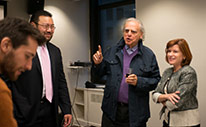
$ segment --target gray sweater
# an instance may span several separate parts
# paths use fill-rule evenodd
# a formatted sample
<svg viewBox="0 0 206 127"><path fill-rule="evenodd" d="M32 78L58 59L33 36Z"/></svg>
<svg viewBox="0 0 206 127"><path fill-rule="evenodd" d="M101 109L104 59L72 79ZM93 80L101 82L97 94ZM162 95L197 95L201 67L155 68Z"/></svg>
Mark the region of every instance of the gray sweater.
<svg viewBox="0 0 206 127"><path fill-rule="evenodd" d="M197 76L195 70L190 66L186 65L184 66L176 72L173 73L173 68L169 68L165 70L159 83L157 87L153 93L153 100L157 103L158 103L157 101L159 96L158 95L164 94L164 90L165 84L168 78L171 77L168 85L167 92L168 93L172 93L176 91L180 91L180 95L179 93L180 98L179 102L175 106L169 101L166 102L166 105L169 110L176 111L183 111L193 109L197 109L198 107L198 103L196 95L197 91Z"/></svg>

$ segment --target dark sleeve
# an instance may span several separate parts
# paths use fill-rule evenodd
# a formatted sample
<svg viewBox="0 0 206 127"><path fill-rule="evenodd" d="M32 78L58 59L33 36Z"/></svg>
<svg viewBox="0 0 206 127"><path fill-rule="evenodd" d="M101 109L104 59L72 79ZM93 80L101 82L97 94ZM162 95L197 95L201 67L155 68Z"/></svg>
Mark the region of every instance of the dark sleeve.
<svg viewBox="0 0 206 127"><path fill-rule="evenodd" d="M136 87L137 90L146 91L150 91L155 89L160 79L159 67L158 66L155 55L153 55L151 59L151 64L150 69L146 70L148 71L147 74L149 71L149 75L147 76L138 76L137 75L138 79Z"/></svg>
<svg viewBox="0 0 206 127"><path fill-rule="evenodd" d="M22 94L18 92L16 85L17 87L17 83L16 83L12 85L12 97L13 101L14 113L15 119L17 120L18 124L22 124L26 122L26 120L24 116L26 116L30 115L28 114L30 109L31 109L31 106L28 101L26 97L22 96ZM23 114L24 112L24 115Z"/></svg>
<svg viewBox="0 0 206 127"><path fill-rule="evenodd" d="M63 69L62 59L61 52L59 52L60 54L59 64L57 69L59 69L58 82L58 89L59 101L59 105L64 115L67 114L71 114L71 103L68 89L67 84L65 77L65 75Z"/></svg>
<svg viewBox="0 0 206 127"><path fill-rule="evenodd" d="M103 58L103 60L99 65L95 65L93 61L92 66L92 70L91 68L92 72L92 76L96 79L95 80L99 81L97 80L101 80L99 79L106 74L106 62L104 60Z"/></svg>

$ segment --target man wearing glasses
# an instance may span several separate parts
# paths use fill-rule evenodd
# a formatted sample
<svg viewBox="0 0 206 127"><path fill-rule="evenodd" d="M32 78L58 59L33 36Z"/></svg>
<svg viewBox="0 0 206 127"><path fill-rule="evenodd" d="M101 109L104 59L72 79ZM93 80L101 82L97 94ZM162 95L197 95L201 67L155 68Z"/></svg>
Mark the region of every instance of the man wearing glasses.
<svg viewBox="0 0 206 127"><path fill-rule="evenodd" d="M13 86L12 90L14 105L14 114L17 121L19 127L57 127L59 123L58 122L58 106L60 107L62 112L64 116L64 123L63 123L65 127L69 125L71 121L72 117L71 112L71 105L66 81L65 76L63 71L62 58L61 54L60 49L51 43L50 42L54 32L55 28L52 16L49 12L41 10L37 12L31 17L30 22L33 26L39 30L42 35L47 39L44 45L38 47L36 56L33 60L33 66L31 71L28 71L22 74L16 82L16 86Z"/></svg>

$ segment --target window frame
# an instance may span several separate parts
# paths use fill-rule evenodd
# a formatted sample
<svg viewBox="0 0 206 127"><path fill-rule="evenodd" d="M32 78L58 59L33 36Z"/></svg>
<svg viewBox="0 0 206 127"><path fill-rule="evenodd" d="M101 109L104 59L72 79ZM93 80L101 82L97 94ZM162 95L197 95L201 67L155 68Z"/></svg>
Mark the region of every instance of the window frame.
<svg viewBox="0 0 206 127"><path fill-rule="evenodd" d="M3 6L4 10L3 9L4 13L4 19L7 15L7 1L0 1L0 6Z"/></svg>

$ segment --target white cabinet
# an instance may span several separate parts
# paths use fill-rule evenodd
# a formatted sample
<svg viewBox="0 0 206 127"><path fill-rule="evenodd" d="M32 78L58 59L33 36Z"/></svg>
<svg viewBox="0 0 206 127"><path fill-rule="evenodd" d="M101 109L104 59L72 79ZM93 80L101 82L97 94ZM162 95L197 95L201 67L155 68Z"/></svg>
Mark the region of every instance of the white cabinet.
<svg viewBox="0 0 206 127"><path fill-rule="evenodd" d="M84 90L82 89L76 89L75 94L76 94L75 97L76 95L74 105L75 114L79 121L80 120L84 120L85 118L84 112L85 108Z"/></svg>
<svg viewBox="0 0 206 127"><path fill-rule="evenodd" d="M101 120L102 114L101 107L103 95L103 89L91 88L77 88L76 90L75 88L76 95L74 105L74 110L77 118L75 119L74 117L74 124L79 126L78 123L82 126L92 126L90 125L97 126L101 126Z"/></svg>

